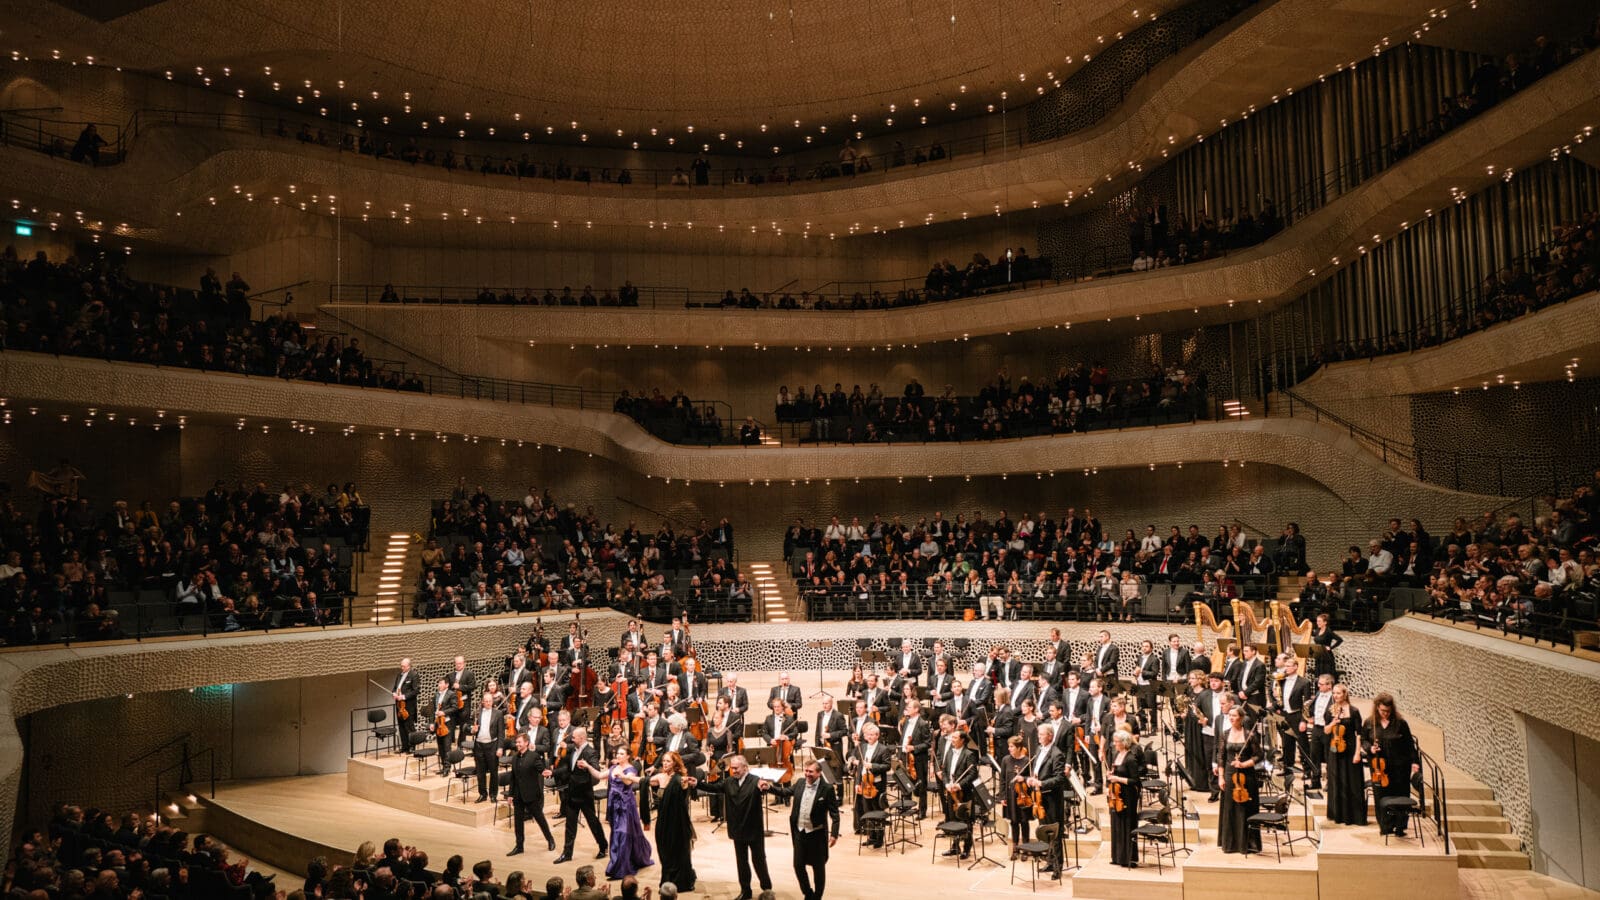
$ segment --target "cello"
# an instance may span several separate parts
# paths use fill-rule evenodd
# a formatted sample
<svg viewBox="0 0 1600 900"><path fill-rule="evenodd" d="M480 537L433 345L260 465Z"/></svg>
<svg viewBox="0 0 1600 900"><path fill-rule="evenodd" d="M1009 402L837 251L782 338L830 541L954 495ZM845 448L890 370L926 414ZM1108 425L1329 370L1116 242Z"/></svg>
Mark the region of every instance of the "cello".
<svg viewBox="0 0 1600 900"><path fill-rule="evenodd" d="M773 744L777 752L776 766L784 770L783 775L778 779L780 784L792 783L794 771L794 761L795 739L789 735L788 729L794 725L792 721L789 726L785 727L782 733L774 738ZM786 701L776 698L781 705L783 716L793 720L795 717L792 709Z"/></svg>
<svg viewBox="0 0 1600 900"><path fill-rule="evenodd" d="M701 699L690 701L689 706L699 710L700 714L699 720L690 725L689 730L693 737L700 743L704 743L709 733L709 722L711 714L706 701L702 695ZM695 677L699 671L699 665L698 660L691 647L690 654L685 657L683 664L685 675L689 678L691 694L694 690Z"/></svg>

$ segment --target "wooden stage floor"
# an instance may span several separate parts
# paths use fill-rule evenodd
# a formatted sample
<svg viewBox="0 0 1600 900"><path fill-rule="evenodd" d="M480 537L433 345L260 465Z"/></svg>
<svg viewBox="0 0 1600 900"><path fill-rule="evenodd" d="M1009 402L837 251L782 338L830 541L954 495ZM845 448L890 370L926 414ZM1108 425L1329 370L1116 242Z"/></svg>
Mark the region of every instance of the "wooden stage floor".
<svg viewBox="0 0 1600 900"><path fill-rule="evenodd" d="M1199 802L1200 823L1190 823L1191 871L1186 877L1170 866L1159 875L1152 862L1132 871L1109 865L1110 844L1093 831L1083 837L1084 869L1058 883L1046 877L1030 886L1026 865L1019 862L1014 884L1006 845L992 843L988 852L1000 865L981 864L970 870L951 859L931 855L931 834L938 820L936 800L922 826L922 847L888 854L857 849L848 808L828 869L827 897L843 900L882 900L886 897L954 897L962 894L1116 898L1190 898L1236 895L1296 897L1392 896L1398 884L1382 871L1417 870L1415 879L1401 875L1413 900L1441 895L1468 898L1600 898L1600 894L1530 872L1455 868L1454 860L1440 856L1431 829L1426 852L1410 844L1386 849L1375 828L1329 828L1324 834L1327 857L1319 860L1302 843L1278 865L1269 842L1264 856L1223 855L1215 846L1215 806ZM587 829L580 829L574 861L557 867L533 825L524 856L506 858L513 841L506 818L495 826L472 827L401 810L349 795L345 773L220 784L215 799L206 801L211 830L240 851L294 873L310 856L323 852L346 858L360 843L396 837L427 852L435 870L452 854L462 854L469 868L476 860L490 859L498 880L519 870L540 886L553 874L571 880L578 866L592 863L603 872ZM728 900L739 893L731 842L706 820L703 802L693 808L698 838L693 855L700 882L692 896ZM792 866L785 808L774 807L768 821L778 833L768 838L767 849L774 890L780 898L800 897ZM1353 871L1373 874L1329 882L1333 858L1342 857ZM742 681L755 702L775 680L753 673ZM816 672L794 679L807 695L817 689ZM641 884L657 885L660 871L656 866L640 872ZM1426 890L1424 870L1451 874L1434 880L1439 891ZM818 701L809 698L801 715L813 720ZM841 695L844 673L832 673L839 683L828 687ZM564 823L552 823L559 851ZM1295 808L1295 833L1300 831L1299 808Z"/></svg>

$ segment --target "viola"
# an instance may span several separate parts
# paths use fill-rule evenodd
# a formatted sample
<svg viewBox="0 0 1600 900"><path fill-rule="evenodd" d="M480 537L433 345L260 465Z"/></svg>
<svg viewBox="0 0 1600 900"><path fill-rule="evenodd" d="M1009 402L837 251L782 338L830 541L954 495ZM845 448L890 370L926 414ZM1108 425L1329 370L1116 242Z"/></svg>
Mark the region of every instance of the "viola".
<svg viewBox="0 0 1600 900"><path fill-rule="evenodd" d="M1108 796L1108 808L1113 812L1123 812L1126 808L1126 803L1122 795L1123 783L1111 783Z"/></svg>
<svg viewBox="0 0 1600 900"><path fill-rule="evenodd" d="M879 794L879 790L876 784L876 780L871 772L869 771L862 776L859 791L860 796L864 799L869 800L875 799Z"/></svg>
<svg viewBox="0 0 1600 900"><path fill-rule="evenodd" d="M1246 775L1242 772L1236 772L1233 777L1232 800L1236 803L1248 803L1251 798L1247 785Z"/></svg>
<svg viewBox="0 0 1600 900"><path fill-rule="evenodd" d="M1381 755L1374 755L1371 759L1371 781L1374 786L1380 788L1387 788L1390 784L1390 778L1387 772L1386 758Z"/></svg>
<svg viewBox="0 0 1600 900"><path fill-rule="evenodd" d="M641 716L633 719L631 730L633 736L629 749L630 757L635 758L640 758L641 752L641 745L644 734L644 718Z"/></svg>
<svg viewBox="0 0 1600 900"><path fill-rule="evenodd" d="M455 691L457 709L460 710L464 709L465 703L463 691L458 688Z"/></svg>
<svg viewBox="0 0 1600 900"><path fill-rule="evenodd" d="M517 734L516 725L516 718L513 714L508 714L503 717L504 727L504 735L507 740L513 740Z"/></svg>
<svg viewBox="0 0 1600 900"><path fill-rule="evenodd" d="M407 720L411 717L405 700L403 696L397 703L397 715L399 719L403 721Z"/></svg>
<svg viewBox="0 0 1600 900"><path fill-rule="evenodd" d="M446 718L446 714L442 711L438 711L436 715L435 734L440 737L448 737L450 733L450 728Z"/></svg>

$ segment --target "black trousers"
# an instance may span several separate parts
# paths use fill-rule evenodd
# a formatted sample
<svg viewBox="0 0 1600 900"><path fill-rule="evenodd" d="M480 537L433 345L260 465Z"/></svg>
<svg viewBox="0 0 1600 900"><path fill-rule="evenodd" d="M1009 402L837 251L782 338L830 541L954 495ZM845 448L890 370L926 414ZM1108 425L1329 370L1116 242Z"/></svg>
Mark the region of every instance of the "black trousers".
<svg viewBox="0 0 1600 900"><path fill-rule="evenodd" d="M824 891L826 878L826 866L829 850L827 829L819 828L809 832L799 832L793 836L793 866L804 900L821 900Z"/></svg>
<svg viewBox="0 0 1600 900"><path fill-rule="evenodd" d="M752 867L763 891L770 890L772 886L766 858L764 838L753 840L744 840L735 838L734 843L738 877L742 893L748 894L752 893L751 883Z"/></svg>
<svg viewBox="0 0 1600 900"><path fill-rule="evenodd" d="M1322 727L1313 727L1308 733L1309 756L1310 760L1307 773L1308 783L1311 788L1320 788L1322 783L1322 772L1326 757L1326 740Z"/></svg>
<svg viewBox="0 0 1600 900"><path fill-rule="evenodd" d="M448 734L441 736L435 735L436 746L438 751L437 764L441 773L445 772L448 765L448 759L451 742L450 735Z"/></svg>
<svg viewBox="0 0 1600 900"><path fill-rule="evenodd" d="M1284 713L1286 721L1284 726L1279 729L1282 760L1283 766L1295 766L1297 758L1301 758L1302 764L1309 763L1309 751L1302 742L1305 738L1298 730L1300 715L1298 711L1294 713Z"/></svg>
<svg viewBox="0 0 1600 900"><path fill-rule="evenodd" d="M473 755L476 771L477 788L480 796L487 797L492 801L496 799L499 781L499 758L493 743L486 744L474 744Z"/></svg>
<svg viewBox="0 0 1600 900"><path fill-rule="evenodd" d="M415 722L416 702L410 702L407 711L411 714L411 718L400 718L399 713L399 703L394 704L396 729L398 742L402 752L410 754L413 744L413 734L412 730Z"/></svg>
<svg viewBox="0 0 1600 900"><path fill-rule="evenodd" d="M530 819L537 823L542 834L548 842L553 842L553 836L545 816L543 808L543 796L536 800L517 800L513 801L514 815L514 830L516 847L520 849L524 844L525 822Z"/></svg>
<svg viewBox="0 0 1600 900"><path fill-rule="evenodd" d="M564 839L564 854L571 857L575 844L579 816L586 820L599 850L605 850L609 847L604 831L598 818L591 789L589 798L577 799L564 793L562 799L562 809L565 820Z"/></svg>

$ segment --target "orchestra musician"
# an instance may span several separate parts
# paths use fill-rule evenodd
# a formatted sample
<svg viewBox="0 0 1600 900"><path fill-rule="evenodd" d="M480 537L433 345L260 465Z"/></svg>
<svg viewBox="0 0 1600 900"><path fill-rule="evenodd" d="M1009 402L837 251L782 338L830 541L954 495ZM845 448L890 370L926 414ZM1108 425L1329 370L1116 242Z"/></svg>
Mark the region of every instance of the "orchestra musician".
<svg viewBox="0 0 1600 900"><path fill-rule="evenodd" d="M1079 674L1081 684L1088 686L1101 676L1095 661L1097 651L1087 650L1082 653L1077 670Z"/></svg>
<svg viewBox="0 0 1600 900"><path fill-rule="evenodd" d="M418 712L417 702L419 683L417 674L412 671L412 660L408 657L400 659L400 669L391 692L394 703L394 712L401 754L410 754L413 746L413 732L416 728ZM403 717L400 713L402 708L407 712Z"/></svg>
<svg viewBox="0 0 1600 900"><path fill-rule="evenodd" d="M900 652L894 656L892 660L896 673L889 686L889 690L898 697L902 692L904 683L908 681L914 683L919 680L922 669L921 655L913 650L912 643L909 639L902 639Z"/></svg>
<svg viewBox="0 0 1600 900"><path fill-rule="evenodd" d="M868 721L861 728L862 741L851 761L852 777L856 779L857 785L855 792L855 822L860 823L866 813L884 810L886 799L886 778L891 766L891 753L879 744L880 730L876 723ZM880 826L869 834L868 847L879 848L883 847L884 835ZM871 790L867 789L869 776L871 781ZM864 793L873 793L870 798Z"/></svg>
<svg viewBox="0 0 1600 900"><path fill-rule="evenodd" d="M582 641L578 621L570 622L568 632L562 639L557 651L563 663L568 663L574 650L581 646Z"/></svg>
<svg viewBox="0 0 1600 900"><path fill-rule="evenodd" d="M642 653L647 645L648 641L637 619L630 619L626 630L620 638L620 648L625 649L633 653Z"/></svg>
<svg viewBox="0 0 1600 900"><path fill-rule="evenodd" d="M666 682L664 693L657 703L663 715L681 714L686 711L687 703L682 697L678 681L674 679Z"/></svg>
<svg viewBox="0 0 1600 900"><path fill-rule="evenodd" d="M681 758L688 772L692 773L700 771L706 763L706 756L702 751L700 744L687 730L688 724L686 717L679 712L667 716L668 732L663 742L662 753L675 753Z"/></svg>
<svg viewBox="0 0 1600 900"><path fill-rule="evenodd" d="M1065 830L1066 812L1064 793L1068 782L1067 773L1071 767L1057 745L1055 730L1048 723L1039 727L1039 748L1030 765L1026 786L1039 792L1044 814L1041 824L1058 824ZM1058 880L1063 870L1062 842L1059 838L1052 845L1049 858L1049 872Z"/></svg>
<svg viewBox="0 0 1600 900"><path fill-rule="evenodd" d="M942 639L935 639L931 653L924 665L925 673L929 675L931 684L931 676L940 660L945 663L945 671L953 676L956 671L956 659L955 654L949 651Z"/></svg>
<svg viewBox="0 0 1600 900"><path fill-rule="evenodd" d="M863 694L866 689L866 680L862 665L858 663L853 666L851 674L846 684L845 695L847 699L853 700Z"/></svg>
<svg viewBox="0 0 1600 900"><path fill-rule="evenodd" d="M936 657L928 682L927 688L933 713L942 713L947 710L953 693L953 679L948 670L948 665L945 659Z"/></svg>
<svg viewBox="0 0 1600 900"><path fill-rule="evenodd" d="M1020 716L1016 708L1010 705L1010 691L1003 687L998 687L995 692L996 706L986 731L992 747L996 748L1009 746L1011 736L1020 734L1019 722Z"/></svg>
<svg viewBox="0 0 1600 900"><path fill-rule="evenodd" d="M748 715L749 709L749 699L747 690L738 685L738 678L736 673L724 673L724 687L721 692L730 697L733 710L742 717Z"/></svg>
<svg viewBox="0 0 1600 900"><path fill-rule="evenodd" d="M1162 676L1168 684L1169 700L1174 716L1177 716L1177 703L1179 694L1189 682L1189 675L1194 666L1190 651L1183 646L1180 636L1174 633L1169 635L1167 648L1162 652Z"/></svg>
<svg viewBox="0 0 1600 900"><path fill-rule="evenodd" d="M1253 711L1258 711L1266 705L1266 684L1267 676L1266 667L1258 657L1258 653L1254 644L1246 643L1243 648L1243 655L1238 667L1237 694L1244 705Z"/></svg>
<svg viewBox="0 0 1600 900"><path fill-rule="evenodd" d="M635 683L633 692L628 697L626 712L629 721L643 716L648 705L655 700L647 682L641 680Z"/></svg>
<svg viewBox="0 0 1600 900"><path fill-rule="evenodd" d="M514 654L505 674L503 681L504 689L510 694L520 696L520 688L523 683L533 683L537 681L538 677L537 673L528 667L526 654L520 650Z"/></svg>
<svg viewBox="0 0 1600 900"><path fill-rule="evenodd" d="M1373 801L1379 817L1380 832L1405 837L1410 815L1404 810L1387 810L1380 805L1386 797L1407 797L1412 789L1412 777L1421 771L1417 753L1417 746L1407 722L1397 711L1394 697L1386 691L1374 697L1372 717L1369 722L1370 732L1368 736L1370 780L1373 788Z"/></svg>
<svg viewBox="0 0 1600 900"><path fill-rule="evenodd" d="M631 742L628 737L627 728L623 722L612 720L600 740L599 744L601 758L608 758L612 757L618 749L628 749L631 756Z"/></svg>
<svg viewBox="0 0 1600 900"><path fill-rule="evenodd" d="M1259 812L1260 775L1257 768L1263 758L1260 740L1254 729L1246 725L1243 708L1233 707L1228 711L1223 732L1219 734L1213 767L1221 796L1218 821L1218 844L1225 853L1251 853L1260 851L1260 830L1248 828L1249 818Z"/></svg>
<svg viewBox="0 0 1600 900"><path fill-rule="evenodd" d="M476 682L474 674L466 669L466 657L458 655L454 659L454 669L447 677L450 689L458 693L457 705L461 715L457 716L455 740L457 744L461 743L462 731L473 716L468 711L472 702Z"/></svg>
<svg viewBox="0 0 1600 900"><path fill-rule="evenodd" d="M494 707L503 714L508 702L508 697L502 692L499 680L494 677L490 677L485 684L483 695L492 698Z"/></svg>
<svg viewBox="0 0 1600 900"><path fill-rule="evenodd" d="M1146 640L1141 642L1135 671L1134 694L1138 704L1138 716L1144 732L1154 732L1157 718L1157 690L1163 674L1162 666L1163 658L1154 651L1152 641Z"/></svg>
<svg viewBox="0 0 1600 900"><path fill-rule="evenodd" d="M1095 651L1094 665L1099 676L1108 685L1114 685L1118 677L1119 663L1119 648L1111 642L1111 637L1109 631L1101 630L1099 634L1099 643Z"/></svg>
<svg viewBox="0 0 1600 900"><path fill-rule="evenodd" d="M1211 783L1211 756L1207 755L1207 740L1214 704L1211 693L1207 687L1205 675L1195 668L1188 673L1188 702L1181 717L1182 738L1184 745L1184 769L1191 789L1198 789Z"/></svg>
<svg viewBox="0 0 1600 900"><path fill-rule="evenodd" d="M1208 676L1212 670L1211 656L1207 653L1206 644L1202 641L1195 641L1192 646L1189 659L1189 666L1191 670L1198 669Z"/></svg>
<svg viewBox="0 0 1600 900"><path fill-rule="evenodd" d="M849 730L844 716L835 710L835 704L831 695L824 695L821 702L821 708L817 715L815 730L816 745L831 749L841 763L844 758L844 739Z"/></svg>
<svg viewBox="0 0 1600 900"><path fill-rule="evenodd" d="M565 820L564 850L553 862L556 866L571 861L580 818L585 820L599 849L596 859L606 859L609 845L595 810L594 773L600 766L596 748L589 743L586 728L573 728L571 743L562 759L554 762L543 774L546 778L553 778L561 792L563 816Z"/></svg>
<svg viewBox="0 0 1600 900"><path fill-rule="evenodd" d="M1052 661L1057 663L1059 667L1056 671L1063 673L1072 666L1070 642L1062 639L1059 627L1052 627L1049 632L1049 638L1044 658L1047 662ZM1055 683L1060 684L1059 679Z"/></svg>
<svg viewBox="0 0 1600 900"><path fill-rule="evenodd" d="M1019 858L1015 848L1028 841L1031 816L1031 807L1018 801L1015 785L1025 784L1032 771L1026 745L1020 735L1014 735L1007 741L1008 753L1000 761L1000 783L1002 787L1002 809L1011 826L1010 831L1012 850L1011 859Z"/></svg>
<svg viewBox="0 0 1600 900"><path fill-rule="evenodd" d="M1287 769L1293 768L1298 757L1304 765L1309 766L1309 750L1306 736L1299 728L1304 707L1311 697L1311 682L1300 674L1299 661L1293 652L1283 652L1278 659L1278 671L1275 675L1272 695L1269 700L1269 707L1281 713L1282 720L1279 726L1282 765Z"/></svg>
<svg viewBox="0 0 1600 900"><path fill-rule="evenodd" d="M1136 869L1138 862L1139 850L1133 833L1138 823L1138 810L1140 798L1140 775L1144 767L1134 749L1134 737L1129 731L1119 730L1111 735L1106 782L1112 787L1109 799L1113 865Z"/></svg>
<svg viewBox="0 0 1600 900"><path fill-rule="evenodd" d="M899 754L913 787L917 802L919 819L927 817L928 753L931 742L931 728L921 714L921 707L915 696L915 684L908 684L907 697L899 727Z"/></svg>
<svg viewBox="0 0 1600 900"><path fill-rule="evenodd" d="M1307 706L1303 708L1303 715L1299 724L1300 731L1306 738L1309 749L1309 762L1307 766L1308 790L1317 791L1322 788L1322 775L1327 753L1327 737L1322 723L1326 721L1326 714L1332 700L1332 691L1335 681L1333 674L1320 674L1317 678L1317 692Z"/></svg>
<svg viewBox="0 0 1600 900"><path fill-rule="evenodd" d="M455 693L449 687L449 678L439 678L434 702L434 716L430 730L434 732L437 751L438 775L449 775L448 758L453 736L458 732L461 712L457 707Z"/></svg>
<svg viewBox="0 0 1600 900"><path fill-rule="evenodd" d="M1085 731L1084 742L1093 776L1091 794L1098 795L1102 793L1104 772L1102 762L1104 756L1102 726L1110 711L1108 699L1104 693L1104 682L1097 677L1090 681L1089 692L1083 710L1083 718Z"/></svg>
<svg viewBox="0 0 1600 900"><path fill-rule="evenodd" d="M1367 825L1367 805L1362 748L1363 736L1361 714L1350 702L1346 685L1336 683L1332 689L1332 697L1322 723L1327 740L1327 791L1326 816L1336 823L1350 825Z"/></svg>
<svg viewBox="0 0 1600 900"><path fill-rule="evenodd" d="M972 669L972 674L968 684L968 698L973 704L987 708L993 707L995 682L986 673L986 667L982 664L973 664Z"/></svg>
<svg viewBox="0 0 1600 900"><path fill-rule="evenodd" d="M552 665L546 669L539 688L540 702L549 717L564 707L568 689L562 676L563 671Z"/></svg>
<svg viewBox="0 0 1600 900"><path fill-rule="evenodd" d="M951 696L948 709L949 713L956 719L957 727L968 732L974 739L969 742L969 748L980 755L987 754L986 730L988 723L987 711L983 705L974 701L968 696L965 684L957 680L951 683Z"/></svg>
<svg viewBox="0 0 1600 900"><path fill-rule="evenodd" d="M555 726L550 736L550 746L551 758L554 759L561 754L562 748L571 744L574 730L571 720L571 711L562 708L555 713Z"/></svg>
<svg viewBox="0 0 1600 900"><path fill-rule="evenodd" d="M782 699L792 713L797 716L802 706L802 692L797 686L791 685L789 672L779 672L779 683L770 689L768 705L770 709L772 699Z"/></svg>
<svg viewBox="0 0 1600 900"><path fill-rule="evenodd" d="M865 724L878 721L865 699L856 699L850 726L850 744L848 752L853 755L864 742L863 729Z"/></svg>
<svg viewBox="0 0 1600 900"><path fill-rule="evenodd" d="M538 714L542 708L534 693L534 686L532 680L524 680L520 683L519 697L509 713L514 717L515 729L520 732L527 730L530 719L530 714Z"/></svg>
<svg viewBox="0 0 1600 900"><path fill-rule="evenodd" d="M867 687L862 696L867 703L870 709L876 710L879 714L880 718L887 713L892 698L889 692L879 687L878 675L870 672L867 676Z"/></svg>
<svg viewBox="0 0 1600 900"><path fill-rule="evenodd" d="M479 708L472 717L471 736L474 741L472 750L476 772L478 794L476 800L479 804L497 797L499 778L499 763L498 756L502 735L501 712L496 708L493 696L486 692L480 701Z"/></svg>
<svg viewBox="0 0 1600 900"><path fill-rule="evenodd" d="M1029 698L1022 701L1018 721L1018 733L1023 737L1031 755L1038 752L1038 728L1042 721L1038 714L1033 700Z"/></svg>
<svg viewBox="0 0 1600 900"><path fill-rule="evenodd" d="M725 693L717 698L715 710L710 718L707 745L711 759L720 760L732 754L740 752L744 727L744 718L732 709L730 697ZM710 799L710 817L714 822L723 818L721 794L711 794Z"/></svg>
<svg viewBox="0 0 1600 900"><path fill-rule="evenodd" d="M951 745L942 758L932 762L933 770L927 774L939 792L945 820L964 823L969 827L958 836L944 855L969 859L972 847L972 826L978 811L974 788L978 778L978 756L967 747L967 734L957 731L951 734Z"/></svg>

